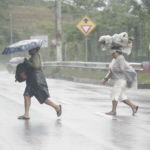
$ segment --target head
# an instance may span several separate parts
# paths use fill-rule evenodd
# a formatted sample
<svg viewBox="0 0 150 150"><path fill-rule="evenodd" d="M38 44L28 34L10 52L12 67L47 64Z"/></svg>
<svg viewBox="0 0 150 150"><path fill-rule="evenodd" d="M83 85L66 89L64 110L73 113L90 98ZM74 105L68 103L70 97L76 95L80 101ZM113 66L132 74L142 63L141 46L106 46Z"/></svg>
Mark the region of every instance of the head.
<svg viewBox="0 0 150 150"><path fill-rule="evenodd" d="M121 56L122 52L121 50L113 50L109 52L112 53L113 58L116 59L120 54Z"/></svg>
<svg viewBox="0 0 150 150"><path fill-rule="evenodd" d="M29 51L29 55L32 55L38 52L39 51L35 48L30 50Z"/></svg>

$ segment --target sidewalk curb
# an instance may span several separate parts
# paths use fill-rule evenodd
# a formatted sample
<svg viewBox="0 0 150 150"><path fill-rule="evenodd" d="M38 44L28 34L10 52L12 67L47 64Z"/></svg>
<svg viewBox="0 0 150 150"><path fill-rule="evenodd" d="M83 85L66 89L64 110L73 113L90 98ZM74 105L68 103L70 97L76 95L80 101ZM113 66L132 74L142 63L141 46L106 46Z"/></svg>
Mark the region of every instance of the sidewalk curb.
<svg viewBox="0 0 150 150"><path fill-rule="evenodd" d="M150 89L150 84L140 84L139 82L138 87L138 89Z"/></svg>

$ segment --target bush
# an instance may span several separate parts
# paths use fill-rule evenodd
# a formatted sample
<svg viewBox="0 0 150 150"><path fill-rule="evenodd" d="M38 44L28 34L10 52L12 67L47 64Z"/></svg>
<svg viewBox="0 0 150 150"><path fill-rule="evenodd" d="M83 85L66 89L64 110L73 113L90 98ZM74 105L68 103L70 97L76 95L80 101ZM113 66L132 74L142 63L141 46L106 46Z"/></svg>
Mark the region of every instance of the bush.
<svg viewBox="0 0 150 150"><path fill-rule="evenodd" d="M60 74L61 68L59 67L44 67L43 70L45 75L48 76L50 75L51 76L55 75Z"/></svg>

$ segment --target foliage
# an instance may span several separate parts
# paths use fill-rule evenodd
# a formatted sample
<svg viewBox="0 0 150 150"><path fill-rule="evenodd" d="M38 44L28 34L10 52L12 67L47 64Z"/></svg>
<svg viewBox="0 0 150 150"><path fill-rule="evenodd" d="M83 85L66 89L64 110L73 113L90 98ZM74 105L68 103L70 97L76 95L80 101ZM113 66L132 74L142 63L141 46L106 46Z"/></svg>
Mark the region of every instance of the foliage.
<svg viewBox="0 0 150 150"><path fill-rule="evenodd" d="M45 67L44 69L43 67L44 74L47 76L58 76L56 75L70 76L82 78L87 78L92 79L101 80L106 76L107 72L108 71L102 71L92 70L90 71L86 69L82 69L82 72L80 68L68 68L52 67Z"/></svg>
<svg viewBox="0 0 150 150"><path fill-rule="evenodd" d="M42 6L40 5L45 6L46 6L46 2L45 2L41 0L6 0L8 1L10 5L14 5L18 6L16 5L27 6L34 6L32 7L38 6Z"/></svg>
<svg viewBox="0 0 150 150"><path fill-rule="evenodd" d="M94 1L90 1L91 5L86 0L86 4L85 1L78 0L76 1L75 0L61 4L63 5L62 10L63 13L70 13L73 18L79 17L78 21L75 21L75 23L65 23L63 26L63 41L67 44L72 46L68 46L68 50L70 54L70 58L74 57L74 61L76 57L72 55L75 49L75 45L78 44L78 48L81 43L82 43L82 47L84 47L85 43L85 36L76 28L75 27L78 22L85 16L83 15L88 15L97 26L96 27L88 36L89 42L93 41L96 44L94 41L95 40L98 41L98 37L93 36L91 35L95 32L98 35L112 35L116 33L124 32L124 31L135 38L135 40L133 43L133 50L132 57L136 57L139 55L147 55L147 51L149 43L150 42L146 39L149 39L150 33L150 29L149 27L150 23L149 6L150 8L149 1L147 0L142 1L142 3L138 3L134 0L108 0L106 4L106 6L102 5L96 5L97 7L91 3ZM77 51L79 51L79 55L81 55L81 51L81 49ZM84 57L85 53L84 53L82 59L84 61ZM136 8L137 6L141 8L134 9L134 7ZM82 53L85 52L84 48L83 48ZM88 48L91 49L92 47ZM145 6L148 5L147 7Z"/></svg>
<svg viewBox="0 0 150 150"><path fill-rule="evenodd" d="M59 67L44 67L43 70L45 75L47 76L51 76L55 75L60 74L61 68Z"/></svg>
<svg viewBox="0 0 150 150"><path fill-rule="evenodd" d="M8 11L9 9L9 4L8 2L10 1L6 0L1 0L0 3L0 21L1 19L0 24L0 54L3 51L6 46L6 45L10 45L10 15ZM19 35L17 31L15 30L13 30L14 38L15 40L14 41L19 39ZM6 62L7 61L7 57L1 56L0 55L1 62L4 61Z"/></svg>
<svg viewBox="0 0 150 150"><path fill-rule="evenodd" d="M130 4L132 5L132 12L137 15L139 15L139 17L143 15L144 14L150 14L150 1L148 0L136 1L138 0L130 0Z"/></svg>
<svg viewBox="0 0 150 150"><path fill-rule="evenodd" d="M63 36L63 38L64 42L71 43L69 42L79 43L83 40L84 36L76 27L77 22L75 23L63 23L62 27L64 35L63 33L64 38Z"/></svg>
<svg viewBox="0 0 150 150"><path fill-rule="evenodd" d="M85 0L87 1L79 0L71 0L73 1L67 0L63 0L62 7L62 13L69 13L74 17L83 17L85 15L89 15L87 16L94 15L91 12L91 11L99 9L105 6L106 4L105 5L104 0Z"/></svg>
<svg viewBox="0 0 150 150"><path fill-rule="evenodd" d="M71 15L75 18L84 17L82 16L88 15L88 16L92 15L91 11L96 10L102 8L106 5L105 0L85 0L87 1L79 0L62 0L62 5L61 10L62 8L62 13L66 14L70 14ZM51 3L49 6L50 10L51 9L55 8L55 3Z"/></svg>
<svg viewBox="0 0 150 150"><path fill-rule="evenodd" d="M72 60L85 61L85 37L76 27L77 23L86 15L91 18L92 21L97 25L95 29L87 36L88 40L88 45L95 46L98 40L98 36L107 34L111 35L115 33L119 33L125 31L129 33L129 36L133 36L138 39L135 40L133 49L137 49L136 53L132 53L132 56L138 55L142 52L138 51L143 47L143 54L147 56L147 48L149 44L148 40L150 35L150 1L148 0L143 0L138 2L137 0L85 0L87 1L79 0L62 0L62 36L63 44L65 44L67 60L74 61ZM47 3L51 9L55 9L55 2L45 2L37 0L0 0L0 20L1 18L0 27L0 45L1 51L8 45L10 44L10 21L9 6L11 5L18 6L16 5L36 7L42 6L47 7ZM31 24L28 28L24 28L24 37L30 37L28 36L37 32L35 31L40 31L37 33L43 33L48 34L50 38L55 38L55 22L44 20L46 21L38 21ZM20 40L20 34L15 30L13 30L13 42L16 42ZM95 52L93 48L91 55L96 55L100 51ZM142 33L142 37L138 36ZM95 37L95 33L97 34ZM65 17L70 16L67 18ZM93 42L94 44L90 43Z"/></svg>
<svg viewBox="0 0 150 150"><path fill-rule="evenodd" d="M28 33L30 36L32 32L32 34L36 32L34 31L40 30L40 29L44 30L47 35L49 35L49 37L54 37L55 35L55 24L54 23L49 21L50 22L46 22L42 21L43 22L37 21L39 22L32 23L30 27L26 30L23 32L28 32Z"/></svg>
<svg viewBox="0 0 150 150"><path fill-rule="evenodd" d="M43 70L46 76L53 76L57 75L70 76L82 78L87 78L92 79L101 80L106 76L107 72L107 70L100 70L100 72L99 72L96 70L91 69L90 71L86 69L82 69L82 72L80 68L69 68L65 69L67 68L53 67L44 67ZM137 71L137 79L138 83L150 83L150 77L149 73L145 73L145 74L140 71Z"/></svg>

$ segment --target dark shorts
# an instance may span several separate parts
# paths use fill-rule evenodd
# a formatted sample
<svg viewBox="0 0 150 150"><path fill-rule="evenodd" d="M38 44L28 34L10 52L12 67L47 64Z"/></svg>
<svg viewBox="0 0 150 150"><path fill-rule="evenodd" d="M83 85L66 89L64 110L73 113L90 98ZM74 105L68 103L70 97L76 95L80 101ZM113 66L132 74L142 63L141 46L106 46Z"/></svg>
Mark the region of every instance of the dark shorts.
<svg viewBox="0 0 150 150"><path fill-rule="evenodd" d="M30 85L27 85L26 87L23 95L26 96L30 97L30 98L34 96L35 96L37 100L38 100L40 104L43 104L46 99L50 97L49 93L47 88L44 89L46 90L38 90L38 92L33 89Z"/></svg>
<svg viewBox="0 0 150 150"><path fill-rule="evenodd" d="M24 96L27 96L31 98L31 97L35 96L37 100L38 100L40 104L43 104L46 99L50 97L50 96L47 84L45 78L45 77L41 69L34 69L34 70L32 69L28 74L28 76L26 82L26 87L24 92Z"/></svg>
<svg viewBox="0 0 150 150"><path fill-rule="evenodd" d="M34 95L31 89L31 86L26 86L25 90L23 95L26 96L30 97L30 98L34 96Z"/></svg>

